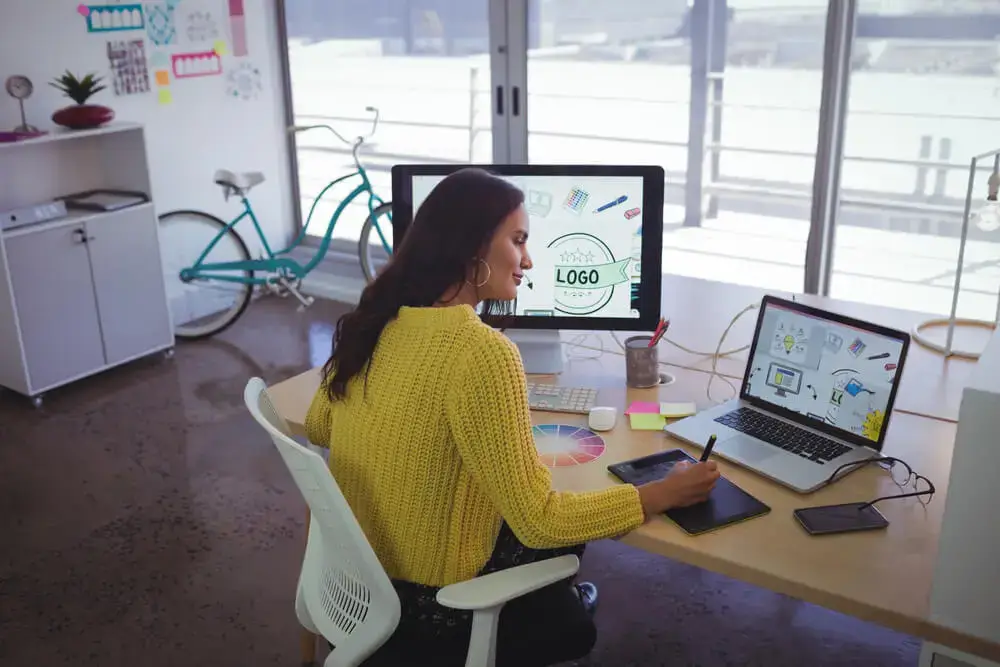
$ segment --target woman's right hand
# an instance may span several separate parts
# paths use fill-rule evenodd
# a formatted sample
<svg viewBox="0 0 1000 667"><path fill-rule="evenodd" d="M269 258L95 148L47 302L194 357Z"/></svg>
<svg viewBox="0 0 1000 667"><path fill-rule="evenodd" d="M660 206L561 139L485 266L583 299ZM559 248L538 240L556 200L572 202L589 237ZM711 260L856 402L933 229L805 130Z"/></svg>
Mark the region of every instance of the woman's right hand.
<svg viewBox="0 0 1000 667"><path fill-rule="evenodd" d="M678 463L667 476L659 480L642 485L638 489L644 512L647 518L672 508L689 506L707 500L720 475L714 461L692 464L685 462Z"/></svg>

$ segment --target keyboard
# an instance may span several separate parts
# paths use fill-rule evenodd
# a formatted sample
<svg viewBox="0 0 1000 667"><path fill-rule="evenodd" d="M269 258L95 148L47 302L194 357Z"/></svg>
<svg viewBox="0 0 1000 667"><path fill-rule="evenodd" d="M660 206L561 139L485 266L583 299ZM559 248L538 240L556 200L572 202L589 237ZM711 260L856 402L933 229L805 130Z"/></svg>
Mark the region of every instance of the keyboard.
<svg viewBox="0 0 1000 667"><path fill-rule="evenodd" d="M810 432L765 414L746 407L741 407L716 418L715 421L746 434L819 464L824 464L850 451L850 448L829 438Z"/></svg>
<svg viewBox="0 0 1000 667"><path fill-rule="evenodd" d="M529 405L531 409L558 412L587 414L596 403L597 390L593 388L561 386L529 382L527 385Z"/></svg>

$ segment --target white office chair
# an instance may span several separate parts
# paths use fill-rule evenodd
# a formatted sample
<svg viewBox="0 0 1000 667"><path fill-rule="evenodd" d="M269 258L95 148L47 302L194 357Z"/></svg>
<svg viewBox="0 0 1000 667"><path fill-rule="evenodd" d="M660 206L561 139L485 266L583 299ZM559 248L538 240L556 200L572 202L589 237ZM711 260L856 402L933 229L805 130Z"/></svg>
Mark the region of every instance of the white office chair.
<svg viewBox="0 0 1000 667"><path fill-rule="evenodd" d="M398 596L322 457L293 441L287 424L274 408L267 395L265 383L259 378L251 378L247 384L244 397L247 408L272 439L309 507L311 516L306 549L296 593L295 610L300 624L309 631L321 635L335 647L325 662L325 667L354 667L375 652L394 632L400 618L400 605ZM572 554L493 573L444 587L437 594L438 603L451 608L473 611L472 631L466 667L490 667L494 666L499 613L506 602L576 574L580 560Z"/></svg>

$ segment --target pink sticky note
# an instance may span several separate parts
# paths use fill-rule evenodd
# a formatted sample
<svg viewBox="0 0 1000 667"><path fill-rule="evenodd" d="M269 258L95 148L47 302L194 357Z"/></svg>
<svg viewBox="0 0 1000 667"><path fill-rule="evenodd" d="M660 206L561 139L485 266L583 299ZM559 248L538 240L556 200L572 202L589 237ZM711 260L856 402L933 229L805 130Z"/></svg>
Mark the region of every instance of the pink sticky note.
<svg viewBox="0 0 1000 667"><path fill-rule="evenodd" d="M80 15L84 17L89 16L90 11L87 5L81 3L77 6L77 10Z"/></svg>
<svg viewBox="0 0 1000 667"><path fill-rule="evenodd" d="M636 401L629 406L625 412L626 415L635 414L660 414L660 407L659 403L653 402L642 402Z"/></svg>

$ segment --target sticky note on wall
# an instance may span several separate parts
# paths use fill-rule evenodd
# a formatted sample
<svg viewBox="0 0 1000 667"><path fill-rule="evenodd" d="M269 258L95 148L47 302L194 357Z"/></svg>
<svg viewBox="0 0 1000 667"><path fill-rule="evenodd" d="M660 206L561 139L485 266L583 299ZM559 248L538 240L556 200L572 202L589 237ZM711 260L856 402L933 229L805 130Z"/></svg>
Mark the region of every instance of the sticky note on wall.
<svg viewBox="0 0 1000 667"><path fill-rule="evenodd" d="M170 104L172 101L172 96L170 88L162 88L158 90L158 98L159 104L164 105Z"/></svg>
<svg viewBox="0 0 1000 667"><path fill-rule="evenodd" d="M243 0L228 0L231 33L232 39L232 52L234 56L239 57L247 56L248 51L245 24L244 5Z"/></svg>
<svg viewBox="0 0 1000 667"><path fill-rule="evenodd" d="M157 70L155 73L155 78L157 86L165 86L169 85L169 72L166 70Z"/></svg>

